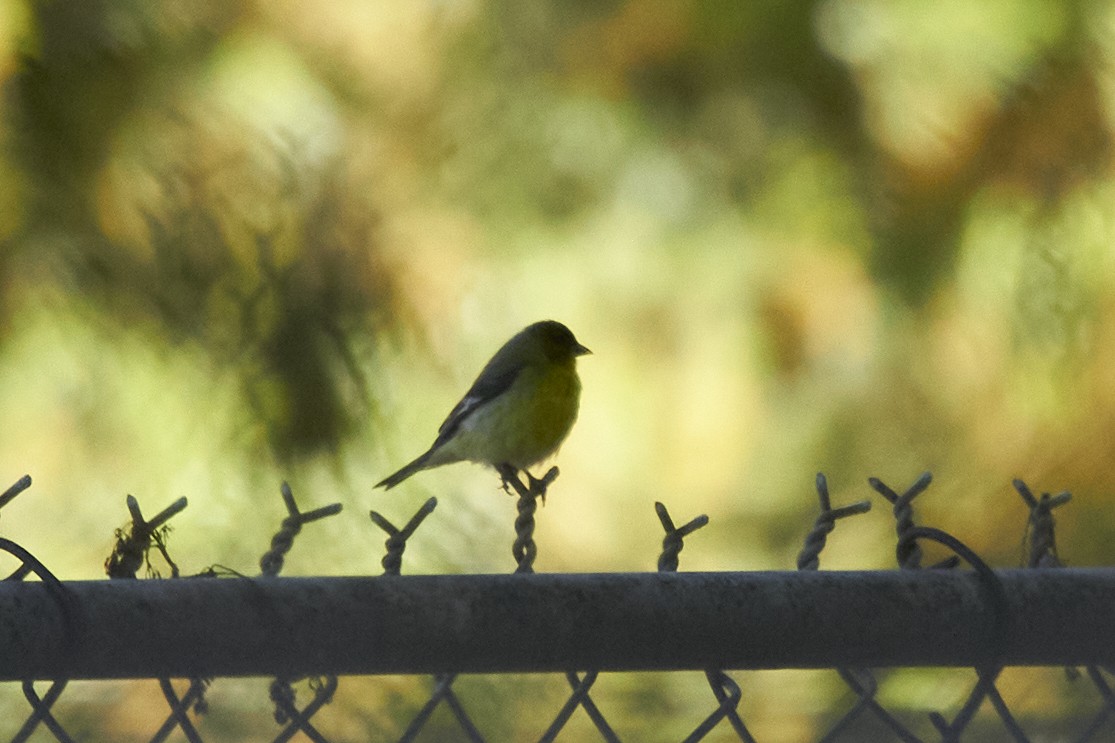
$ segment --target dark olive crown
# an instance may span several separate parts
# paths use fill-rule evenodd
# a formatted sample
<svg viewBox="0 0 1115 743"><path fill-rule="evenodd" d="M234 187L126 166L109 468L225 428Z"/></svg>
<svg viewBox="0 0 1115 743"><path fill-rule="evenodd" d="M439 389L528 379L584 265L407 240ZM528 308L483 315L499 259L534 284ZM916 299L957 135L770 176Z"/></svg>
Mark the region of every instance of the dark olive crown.
<svg viewBox="0 0 1115 743"><path fill-rule="evenodd" d="M521 332L520 336L532 336L538 340L547 358L556 361L565 361L580 355L591 353L586 347L579 343L571 331L562 323L551 320L545 320L530 325Z"/></svg>

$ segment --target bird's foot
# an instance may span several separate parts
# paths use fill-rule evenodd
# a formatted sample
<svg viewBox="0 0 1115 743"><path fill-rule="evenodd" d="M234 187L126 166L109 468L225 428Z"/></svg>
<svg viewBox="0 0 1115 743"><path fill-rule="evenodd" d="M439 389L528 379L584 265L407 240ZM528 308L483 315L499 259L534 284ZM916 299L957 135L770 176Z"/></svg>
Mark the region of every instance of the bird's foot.
<svg viewBox="0 0 1115 743"><path fill-rule="evenodd" d="M529 471L525 471L528 479L528 491L540 498L544 507L546 500L546 494L548 486L556 479L560 472L559 467L553 466L545 473L541 479L534 477Z"/></svg>
<svg viewBox="0 0 1115 743"><path fill-rule="evenodd" d="M501 488L509 495L514 495L511 489L514 484L522 485L518 478L518 472L517 468L508 463L496 465L497 472L500 476L501 482ZM516 491L521 490L517 486Z"/></svg>
<svg viewBox="0 0 1115 743"><path fill-rule="evenodd" d="M503 463L495 467L501 478L501 486L508 495L517 495L522 498L533 497L540 498L545 506L547 488L557 477L560 473L559 467L553 466L540 478L536 478L528 470L520 470L526 475L527 483L523 483L519 476L520 469L508 463Z"/></svg>

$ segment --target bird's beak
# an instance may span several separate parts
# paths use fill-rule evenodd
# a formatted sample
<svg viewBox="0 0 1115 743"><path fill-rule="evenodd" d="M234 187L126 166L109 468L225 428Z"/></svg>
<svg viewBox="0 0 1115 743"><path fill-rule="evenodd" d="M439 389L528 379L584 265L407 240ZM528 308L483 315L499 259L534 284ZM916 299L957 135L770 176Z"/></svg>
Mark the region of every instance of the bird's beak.
<svg viewBox="0 0 1115 743"><path fill-rule="evenodd" d="M586 347L578 343L574 347L574 356L591 355L592 351Z"/></svg>

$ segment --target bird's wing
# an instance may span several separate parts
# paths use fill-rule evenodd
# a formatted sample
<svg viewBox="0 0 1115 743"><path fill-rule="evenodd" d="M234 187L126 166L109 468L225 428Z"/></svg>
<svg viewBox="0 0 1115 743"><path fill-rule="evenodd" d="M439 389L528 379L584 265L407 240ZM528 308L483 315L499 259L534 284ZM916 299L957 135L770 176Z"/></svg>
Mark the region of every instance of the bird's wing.
<svg viewBox="0 0 1115 743"><path fill-rule="evenodd" d="M432 448L436 448L453 436L462 422L477 409L508 390L522 370L522 366L499 365L491 363L484 370L443 422L439 429L437 438Z"/></svg>

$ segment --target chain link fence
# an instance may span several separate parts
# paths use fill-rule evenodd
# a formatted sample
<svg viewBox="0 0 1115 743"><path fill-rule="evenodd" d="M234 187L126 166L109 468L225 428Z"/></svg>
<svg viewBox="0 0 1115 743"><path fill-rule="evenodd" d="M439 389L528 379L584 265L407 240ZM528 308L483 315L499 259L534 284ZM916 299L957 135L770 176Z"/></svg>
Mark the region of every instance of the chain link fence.
<svg viewBox="0 0 1115 743"><path fill-rule="evenodd" d="M168 522L188 505L184 497L149 519L129 495L130 524L119 531L105 567L111 581L61 581L26 548L0 537L0 547L20 563L0 585L0 678L8 696L23 692L25 718L12 723L11 740L104 740L104 730L67 717L67 692L79 684L111 684L110 679L144 679L156 683L162 702L146 701L142 716L151 722L148 740L238 740L210 718L223 701L209 690L215 678L268 677L274 728L257 731L253 739L331 741L381 739L324 724L341 683L367 675L430 674L431 690L419 708L382 701L389 714L403 715L397 740L499 740L470 709L489 704L463 691L473 674L557 674L567 688L559 705L532 713L530 740L646 740L621 728L631 713L611 713L591 696L596 683L611 673L698 672L707 684L706 701L684 715L696 721L681 736L658 739L752 741L740 672L761 669L828 669L846 689L841 706L818 715L816 740L1115 741L1115 694L1110 686L1115 659L1115 570L1063 568L1057 556L1054 511L1070 501L1069 493L1035 495L1022 480L1013 483L1028 513L1025 568L995 571L954 535L915 523L912 503L932 482L927 472L901 493L874 478L868 483L894 512L898 571L820 571L820 557L837 522L870 510L869 500L833 508L823 474L816 478L819 512L797 559L797 571L744 573L678 573L685 539L709 522L703 515L678 526L663 503L654 504L664 532L657 574L535 575L535 509L558 470L526 485L510 472L500 473L518 500L513 549L517 575L402 576L402 562L408 540L438 505L431 498L400 528L374 510L370 519L387 534L381 577L279 578L286 557L303 527L341 512L340 503L302 512L285 482L280 490L288 513L260 561L260 576L249 577L217 567L183 578L166 545ZM891 668L944 667L971 669L953 709L919 716L888 701L883 691ZM1017 714L999 684L1007 666L1063 676L1073 698L1072 713L1056 720ZM923 565L923 543L941 544L951 556L934 565ZM28 489L32 479L23 477L0 496L0 508ZM154 577L153 556L169 568L167 580L134 580L142 570ZM239 692L225 702L236 709Z"/></svg>

